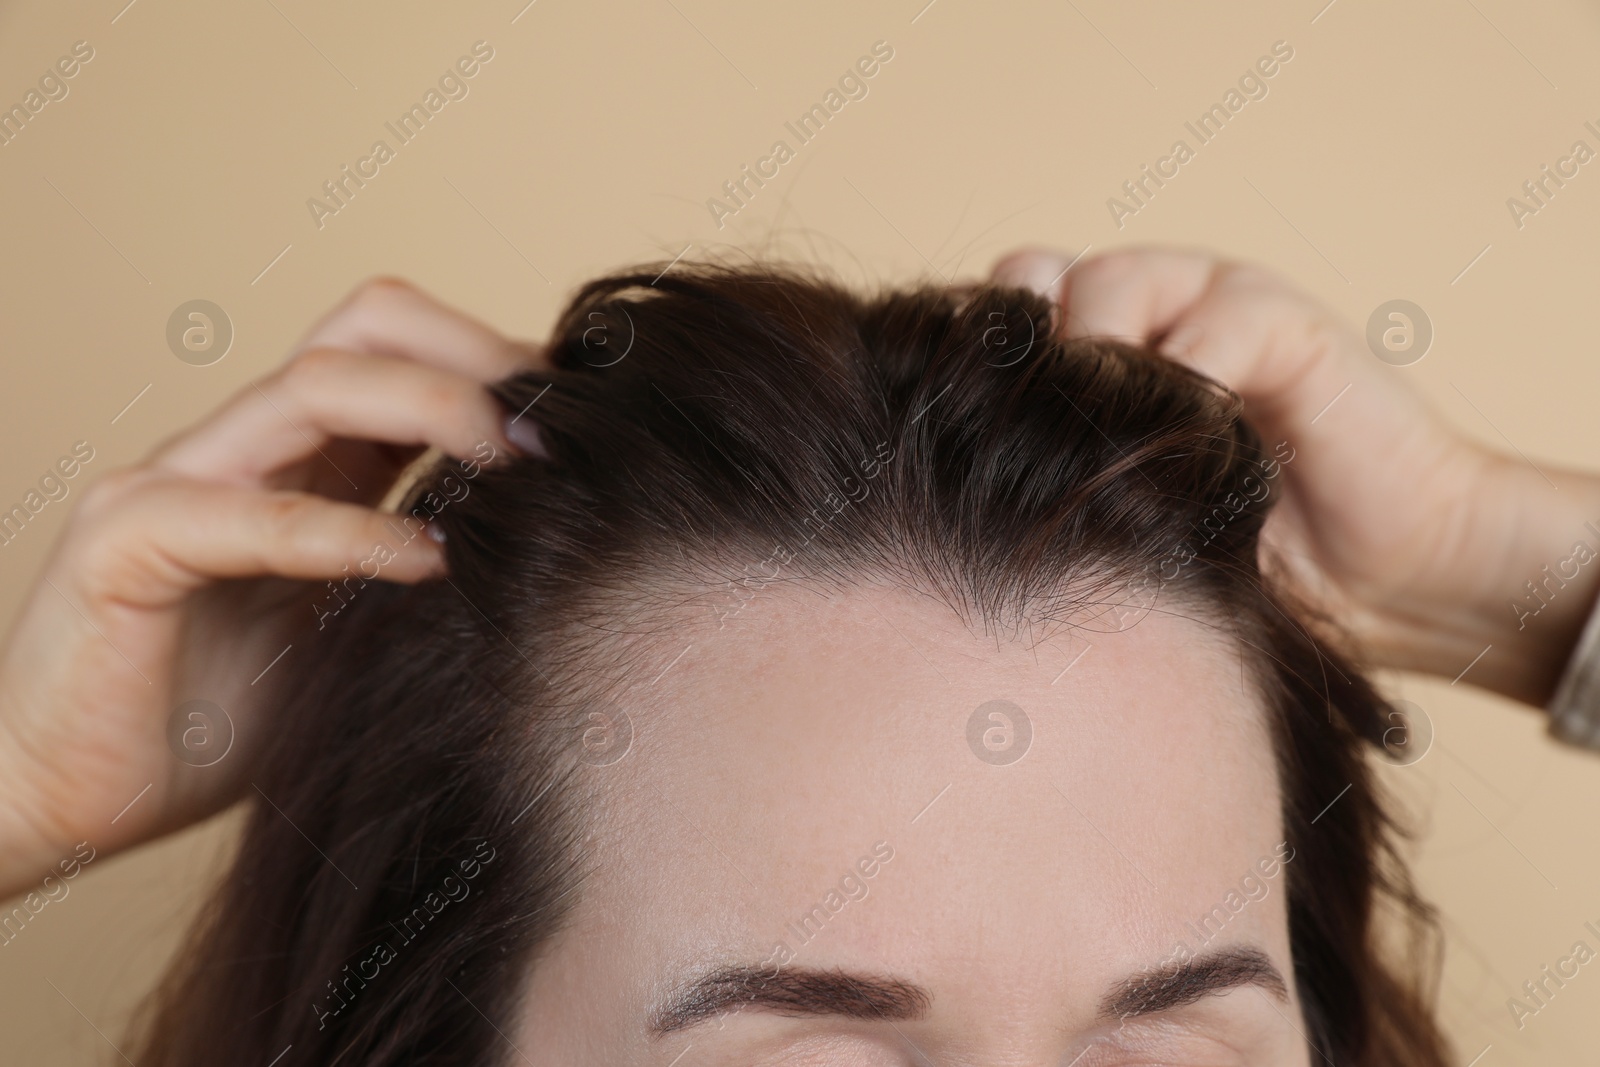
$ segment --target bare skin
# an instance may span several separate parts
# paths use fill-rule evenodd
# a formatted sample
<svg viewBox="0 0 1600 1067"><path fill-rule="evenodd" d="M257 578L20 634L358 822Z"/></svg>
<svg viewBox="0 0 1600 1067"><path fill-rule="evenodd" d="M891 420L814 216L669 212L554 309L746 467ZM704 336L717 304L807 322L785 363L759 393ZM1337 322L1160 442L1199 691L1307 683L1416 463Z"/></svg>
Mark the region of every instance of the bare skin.
<svg viewBox="0 0 1600 1067"><path fill-rule="evenodd" d="M618 701L634 725L632 749L614 765L584 768L584 785L598 796L584 853L585 882L564 928L540 952L506 1060L544 1067L778 1067L893 1067L1066 1064L1082 1067L1307 1067L1311 1060L1294 983L1284 888L1294 844L1283 840L1277 775L1264 713L1230 640L1205 624L1162 609L1120 630L1058 631L1041 642L974 632L943 605L899 590L868 586L837 592L793 587L755 599L725 629L675 630ZM1252 951L1269 966L1179 1003L1157 1005L1152 982L1136 1006L1108 1007L1107 997L1139 974L1172 974L1185 956ZM733 1002L673 1010L709 972L747 969ZM1010 702L1012 723L991 719L995 764L977 757L967 743L968 718L995 698ZM867 991L913 986L924 1000L908 1011ZM819 978L840 987L818 1003ZM784 990L777 1005L755 995Z"/></svg>
<svg viewBox="0 0 1600 1067"><path fill-rule="evenodd" d="M138 844L203 818L247 792L254 740L265 724L248 683L289 640L285 585L329 580L368 556L385 518L373 508L404 463L427 444L464 458L483 442L508 452L504 416L483 386L537 360L536 352L396 281L379 280L360 289L311 331L282 371L252 387L135 467L108 475L87 490L0 651L0 893L23 891L83 839L103 854ZM1238 391L1268 441L1288 440L1296 450L1269 536L1288 567L1388 665L1453 676L1492 643L1466 679L1529 703L1543 701L1595 595L1596 570L1520 632L1508 602L1543 565L1567 556L1583 520L1600 516L1600 478L1561 470L1557 494L1517 461L1491 453L1442 424L1329 313L1259 268L1229 265L1198 253L1150 250L1112 253L1075 265L1056 286L1068 331L1155 340ZM235 752L199 777L174 759L165 734L175 704L196 694L226 706L238 729ZM383 579L411 583L439 575L443 557L419 537L383 570ZM1001 280L1043 287L1065 267L1065 258L1031 252L1000 264ZM1310 421L1348 382L1354 385L1320 420ZM1180 346L1192 324L1199 339Z"/></svg>
<svg viewBox="0 0 1600 1067"><path fill-rule="evenodd" d="M1351 326L1270 271L1188 250L1134 249L1088 259L1062 274L1072 259L1060 253L1033 251L1008 256L995 270L999 279L1050 293L1061 303L1068 336L1103 335L1148 344L1228 385L1244 399L1246 413L1269 445L1288 440L1297 458L1285 467L1285 493L1268 522L1265 539L1295 580L1361 641L1363 658L1379 665L1454 678L1472 664L1467 681L1533 706L1547 702L1600 588L1600 568L1587 568L1523 628L1511 601L1525 597L1524 583L1570 555L1586 521L1600 520L1600 476L1541 464L1559 490L1521 458L1490 451L1447 424L1405 384L1403 372L1377 361Z"/></svg>
<svg viewBox="0 0 1600 1067"><path fill-rule="evenodd" d="M531 352L400 282L379 279L364 286L316 325L279 372L243 390L207 420L164 443L143 464L107 475L86 491L0 653L0 894L21 890L84 840L103 855L170 832L219 810L246 792L265 712L253 700L252 681L307 620L311 586L368 557L385 532L377 504L404 465L427 445L466 458L483 442L506 454L505 415L483 386L526 365ZM231 753L203 773L176 760L167 740L168 720L178 702L200 695L226 708L238 732ZM381 570L387 581L414 582L442 574L442 552L432 540L418 536Z"/></svg>

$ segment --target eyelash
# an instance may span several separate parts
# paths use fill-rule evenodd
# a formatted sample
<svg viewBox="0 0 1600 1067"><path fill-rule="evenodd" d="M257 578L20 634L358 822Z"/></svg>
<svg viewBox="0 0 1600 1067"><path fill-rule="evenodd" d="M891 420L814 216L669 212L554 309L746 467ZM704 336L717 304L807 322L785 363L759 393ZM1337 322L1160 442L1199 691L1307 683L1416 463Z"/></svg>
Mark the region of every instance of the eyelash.
<svg viewBox="0 0 1600 1067"><path fill-rule="evenodd" d="M1074 1050L1062 1063L1071 1067L1250 1067L1250 1062L1243 1051L1221 1040L1195 1033L1188 1028L1171 1023L1158 1023L1154 1020L1141 1020L1136 1031L1131 1031L1125 1019L1114 1032L1094 1037L1084 1048Z"/></svg>

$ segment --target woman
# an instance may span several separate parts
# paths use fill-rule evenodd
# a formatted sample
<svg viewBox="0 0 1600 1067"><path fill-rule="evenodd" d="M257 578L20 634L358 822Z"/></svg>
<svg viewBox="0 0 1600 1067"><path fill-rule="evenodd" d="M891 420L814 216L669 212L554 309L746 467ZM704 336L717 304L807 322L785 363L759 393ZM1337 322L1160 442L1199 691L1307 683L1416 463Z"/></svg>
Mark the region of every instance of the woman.
<svg viewBox="0 0 1600 1067"><path fill-rule="evenodd" d="M1521 466L1472 446L1434 419L1327 315L1262 272L1180 252L1142 250L1076 265L1036 252L1005 261L996 286L862 298L795 272L684 267L604 278L582 289L536 354L394 282L370 285L316 328L283 372L87 495L0 663L6 886L21 892L82 840L104 853L186 824L244 794L254 805L236 865L152 1011L139 1062L709 1064L1444 1064L1446 1051L1430 1017L1429 917L1393 854L1394 832L1363 762L1362 744L1393 742L1396 721L1354 662L1456 674L1475 656L1473 680L1534 703L1547 698L1582 627L1592 588L1516 630L1505 603L1600 503L1595 479L1563 475L1579 491L1548 495ZM1395 907L1412 939L1399 956L1381 951L1377 917Z"/></svg>

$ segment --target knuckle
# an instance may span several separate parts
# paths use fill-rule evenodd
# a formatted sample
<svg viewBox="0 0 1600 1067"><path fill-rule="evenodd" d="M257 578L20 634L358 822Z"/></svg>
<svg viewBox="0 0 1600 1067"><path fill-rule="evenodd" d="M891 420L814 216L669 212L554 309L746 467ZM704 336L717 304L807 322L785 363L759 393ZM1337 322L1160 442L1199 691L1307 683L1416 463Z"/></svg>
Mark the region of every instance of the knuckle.
<svg viewBox="0 0 1600 1067"><path fill-rule="evenodd" d="M1332 342L1344 329L1343 322L1336 313L1274 272L1264 268L1253 268L1253 273L1240 279L1234 291L1239 305L1253 314L1264 317L1279 327L1301 336L1303 345L1322 345Z"/></svg>
<svg viewBox="0 0 1600 1067"><path fill-rule="evenodd" d="M296 355L276 377L278 384L292 396L310 395L325 387L327 383L347 362L347 355L338 349L329 347L312 347Z"/></svg>
<svg viewBox="0 0 1600 1067"><path fill-rule="evenodd" d="M464 429L475 429L494 420L490 400L484 391L464 382L439 381L428 387L427 401L430 406L429 410L443 415L451 422Z"/></svg>
<svg viewBox="0 0 1600 1067"><path fill-rule="evenodd" d="M319 503L315 499L301 494L289 492L276 492L268 494L262 505L261 519L264 531L270 539L286 541L298 540L306 528L307 521Z"/></svg>
<svg viewBox="0 0 1600 1067"><path fill-rule="evenodd" d="M299 354L287 367L285 372L288 377L304 380L320 378L344 363L346 357L340 350L330 347L313 347Z"/></svg>
<svg viewBox="0 0 1600 1067"><path fill-rule="evenodd" d="M1085 289L1104 291L1124 288L1138 279L1144 272L1144 257L1142 253L1132 250L1114 250L1102 254L1082 264L1076 286Z"/></svg>
<svg viewBox="0 0 1600 1067"><path fill-rule="evenodd" d="M1291 290L1288 284L1277 272L1259 264L1251 262L1229 263L1224 269L1225 276L1230 286L1254 292L1283 294Z"/></svg>
<svg viewBox="0 0 1600 1067"><path fill-rule="evenodd" d="M88 536L72 544L63 557L63 568L71 576L80 595L87 604L116 599L118 593L127 583L123 577L128 571L128 550L122 539L105 536Z"/></svg>
<svg viewBox="0 0 1600 1067"><path fill-rule="evenodd" d="M393 302L397 299L404 299L416 293L416 287L405 279L391 275L378 275L367 279L358 285L351 295L350 302L352 306L361 307L384 306Z"/></svg>
<svg viewBox="0 0 1600 1067"><path fill-rule="evenodd" d="M1315 309L1308 309L1305 325L1305 338L1303 343L1308 351L1307 363L1315 365L1334 359L1351 347L1354 341L1344 322L1331 313L1321 313Z"/></svg>
<svg viewBox="0 0 1600 1067"><path fill-rule="evenodd" d="M113 598L129 584L130 567L142 544L148 523L141 515L140 501L147 501L157 482L145 472L137 470L114 471L85 490L84 496L69 522L63 542L62 564L88 602Z"/></svg>
<svg viewBox="0 0 1600 1067"><path fill-rule="evenodd" d="M121 505L134 493L154 480L152 473L141 468L121 468L109 472L83 489L72 521L79 525L94 524L104 519L107 514Z"/></svg>

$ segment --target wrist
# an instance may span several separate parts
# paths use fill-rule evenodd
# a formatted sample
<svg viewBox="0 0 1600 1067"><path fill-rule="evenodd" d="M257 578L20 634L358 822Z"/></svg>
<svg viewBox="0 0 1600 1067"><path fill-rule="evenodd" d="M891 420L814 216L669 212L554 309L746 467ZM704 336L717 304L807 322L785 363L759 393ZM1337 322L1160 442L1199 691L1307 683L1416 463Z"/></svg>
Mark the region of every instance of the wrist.
<svg viewBox="0 0 1600 1067"><path fill-rule="evenodd" d="M26 758L9 730L0 724L0 899L26 891L48 873L60 856L71 852L72 844L52 831L39 793L31 787Z"/></svg>
<svg viewBox="0 0 1600 1067"><path fill-rule="evenodd" d="M1543 474L1524 461L1488 454L1461 511L1461 527L1437 596L1416 601L1408 611L1389 613L1384 665L1462 680L1536 707L1547 704L1600 594L1600 476L1548 467Z"/></svg>

